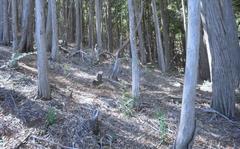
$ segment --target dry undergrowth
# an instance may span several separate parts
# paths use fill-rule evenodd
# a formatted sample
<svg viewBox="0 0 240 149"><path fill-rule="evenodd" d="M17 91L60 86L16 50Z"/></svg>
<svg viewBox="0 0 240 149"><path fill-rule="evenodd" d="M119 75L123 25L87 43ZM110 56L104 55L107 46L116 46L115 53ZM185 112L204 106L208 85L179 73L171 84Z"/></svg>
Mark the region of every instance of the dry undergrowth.
<svg viewBox="0 0 240 149"><path fill-rule="evenodd" d="M132 108L131 103L131 98L125 95L130 91L130 70L126 63L122 69L120 76L120 82L113 82L107 79L107 74L111 65L107 62L93 66L80 61L79 57L74 57L70 60L62 55L57 63L50 63L49 74L52 92L52 100L46 101L35 98L37 89L36 83L36 58L34 54L21 59L17 68L6 68L0 69L0 144L5 148L94 148L159 148L168 148L173 144L179 120L180 113L182 86L182 76L163 74L156 70L142 67L141 80L141 98L137 109ZM210 93L199 90L196 102L197 122L197 132L195 140L194 148L239 148L240 144L240 122L232 123L224 118L215 113L210 112L206 112L210 102ZM0 64L3 65L7 63L11 56L10 49L1 46ZM104 80L102 85L97 86L93 86L92 82L95 78L95 74L99 71L103 71ZM99 111L97 130L93 133L91 122L92 115L95 110Z"/></svg>

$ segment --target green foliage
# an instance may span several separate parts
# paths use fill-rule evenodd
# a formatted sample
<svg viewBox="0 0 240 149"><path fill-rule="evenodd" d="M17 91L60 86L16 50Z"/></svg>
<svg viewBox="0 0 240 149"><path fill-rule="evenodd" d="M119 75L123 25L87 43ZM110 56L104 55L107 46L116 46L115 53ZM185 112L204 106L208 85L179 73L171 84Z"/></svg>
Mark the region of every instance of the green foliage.
<svg viewBox="0 0 240 149"><path fill-rule="evenodd" d="M46 121L47 125L51 125L55 124L57 120L57 116L56 112L54 108L49 108L47 112L47 114Z"/></svg>
<svg viewBox="0 0 240 149"><path fill-rule="evenodd" d="M120 104L120 110L127 116L133 116L133 111L134 99L130 94L129 92L124 92L121 99Z"/></svg>
<svg viewBox="0 0 240 149"><path fill-rule="evenodd" d="M165 114L161 111L157 111L159 112L156 112L156 117L158 120L159 126L159 130L160 136L163 140L165 136L166 136L167 132L167 126Z"/></svg>

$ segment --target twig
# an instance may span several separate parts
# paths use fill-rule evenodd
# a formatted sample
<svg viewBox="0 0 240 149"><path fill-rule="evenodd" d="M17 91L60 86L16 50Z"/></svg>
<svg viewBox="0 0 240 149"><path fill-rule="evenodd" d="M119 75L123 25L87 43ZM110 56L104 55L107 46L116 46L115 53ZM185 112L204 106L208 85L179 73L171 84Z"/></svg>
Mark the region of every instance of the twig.
<svg viewBox="0 0 240 149"><path fill-rule="evenodd" d="M31 138L41 141L44 141L50 144L58 146L65 149L77 149L79 148L70 147L62 145L63 144L56 143L52 141L42 138L35 136L31 136Z"/></svg>
<svg viewBox="0 0 240 149"><path fill-rule="evenodd" d="M240 126L240 123L234 121L230 119L224 115L217 111L211 108L207 108L209 109L203 109L203 111L209 113L213 113L217 114L222 117L228 121L233 124L238 125Z"/></svg>

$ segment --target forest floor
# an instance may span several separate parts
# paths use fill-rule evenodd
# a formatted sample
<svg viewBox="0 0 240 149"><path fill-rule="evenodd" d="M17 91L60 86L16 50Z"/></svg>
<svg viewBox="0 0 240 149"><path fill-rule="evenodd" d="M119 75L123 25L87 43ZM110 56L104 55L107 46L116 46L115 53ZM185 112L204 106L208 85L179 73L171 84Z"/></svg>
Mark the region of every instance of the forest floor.
<svg viewBox="0 0 240 149"><path fill-rule="evenodd" d="M123 62L118 83L108 79L108 75L109 71L112 66L112 62L108 61L93 65L83 61L78 57L72 57L65 53L61 53L57 62L50 62L49 73L52 100L46 100L37 99L37 82L36 53L23 58L18 62L18 66L14 68L2 67L0 70L0 148L38 148L93 148L140 149L169 148L173 144L176 137L177 129L179 123L182 91L183 87L183 75L178 75L174 73L163 74L154 67L150 67L141 66L141 97L139 100L139 105L137 109L132 108L132 99L128 95L131 89L131 69L128 61ZM240 148L240 120L229 120L209 109L211 94L210 84L205 82L197 87L196 112L197 129L193 148L198 149L235 149ZM97 134L90 131L86 133L79 132L90 118L95 110L99 111L98 123L99 128ZM7 47L0 47L0 66L6 65L11 59L11 49ZM103 71L103 83L97 86L92 85L98 71Z"/></svg>

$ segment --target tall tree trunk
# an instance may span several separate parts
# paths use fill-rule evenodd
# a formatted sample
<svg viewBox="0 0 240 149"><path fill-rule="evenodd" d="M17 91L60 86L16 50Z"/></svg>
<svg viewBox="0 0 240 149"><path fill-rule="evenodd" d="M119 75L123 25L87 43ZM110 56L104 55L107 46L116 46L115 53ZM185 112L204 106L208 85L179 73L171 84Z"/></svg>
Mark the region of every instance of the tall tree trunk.
<svg viewBox="0 0 240 149"><path fill-rule="evenodd" d="M3 36L3 21L4 23L3 18L3 5L0 5L0 44L2 42ZM0 3L3 4L3 1L5 0L0 0Z"/></svg>
<svg viewBox="0 0 240 149"><path fill-rule="evenodd" d="M50 0L51 2L51 7L52 13L51 11L52 17L52 42L51 57L54 62L55 61L57 57L58 47L58 25L57 21L56 8L56 0Z"/></svg>
<svg viewBox="0 0 240 149"><path fill-rule="evenodd" d="M156 41L157 45L157 49L158 63L161 71L165 72L166 71L166 67L164 57L164 55L162 43L161 34L159 24L159 20L157 14L156 4L156 0L152 0L151 4L152 6L153 15L155 27Z"/></svg>
<svg viewBox="0 0 240 149"><path fill-rule="evenodd" d="M36 19L36 40L38 53L37 54L37 59L38 77L38 96L41 98L50 99L50 89L48 81L47 64L47 56L46 45L45 22L44 14L43 3L45 1L39 0L35 0Z"/></svg>
<svg viewBox="0 0 240 149"><path fill-rule="evenodd" d="M9 17L8 12L8 0L3 0L3 4L2 2L3 8L3 39L2 41L4 45L8 45L10 43L9 28L9 21L8 23L9 18L7 17Z"/></svg>
<svg viewBox="0 0 240 149"><path fill-rule="evenodd" d="M143 38L142 25L142 24L141 22L138 28L138 37L139 41L140 55L140 59L142 63L142 64L146 64L147 60L146 59L146 51ZM135 15L137 19L138 21L139 19L139 14L142 14L144 5L143 6L143 1L141 0L141 5L138 6L136 2L135 7Z"/></svg>
<svg viewBox="0 0 240 149"><path fill-rule="evenodd" d="M21 27L22 34L21 32L21 37L18 47L19 52L22 52L27 51L27 44L28 36L31 36L32 32L31 28L30 28L32 24L33 23L30 23L34 21L31 21L31 9L34 9L32 8L31 8L33 0L23 0L23 11L21 23L22 24ZM30 38L31 40L31 37Z"/></svg>
<svg viewBox="0 0 240 149"><path fill-rule="evenodd" d="M108 49L112 54L113 50L113 34L112 25L113 27L112 22L112 11L111 11L113 0L108 0L107 13L108 13L107 22L107 30L108 36L107 34L108 38L108 45L107 47Z"/></svg>
<svg viewBox="0 0 240 149"><path fill-rule="evenodd" d="M189 0L188 3L188 25L187 46L187 56L185 70L184 82L183 95L182 102L181 115L179 128L176 141L175 146L176 149L191 149L193 144L195 128L196 128L195 115L195 105L197 78L199 58L200 35L200 0Z"/></svg>
<svg viewBox="0 0 240 149"><path fill-rule="evenodd" d="M89 46L93 51L94 47L94 36L93 38L94 29L93 24L94 18L93 14L94 16L94 10L93 3L94 5L94 0L89 0L89 24L88 28L89 26L88 31L89 36L88 39Z"/></svg>
<svg viewBox="0 0 240 149"><path fill-rule="evenodd" d="M134 9L133 2L132 0L128 0L128 6L129 16L129 20L130 38L131 51L132 59L132 96L136 99L138 99L140 96L140 90L139 92L140 84L139 67L138 61L138 57L136 45L135 36L135 28Z"/></svg>
<svg viewBox="0 0 240 149"><path fill-rule="evenodd" d="M101 27L102 19L102 13L101 9L102 9L100 5L102 4L99 4L103 1L99 0L95 0L95 5L96 21L96 26L97 42L97 47L96 52L97 60L99 60L99 55L102 49L102 32L101 28L103 27Z"/></svg>
<svg viewBox="0 0 240 149"><path fill-rule="evenodd" d="M80 50L82 47L82 12L81 14L82 10L82 0L78 1L80 0L75 0L75 4L76 8L75 13L76 11L76 38L75 36L76 40L76 44L77 50Z"/></svg>
<svg viewBox="0 0 240 149"><path fill-rule="evenodd" d="M166 70L168 70L170 66L170 46L169 29L169 25L168 14L167 5L168 5L166 0L160 0L160 12L162 25L163 35L163 44L165 59Z"/></svg>
<svg viewBox="0 0 240 149"><path fill-rule="evenodd" d="M47 51L51 51L52 43L52 13L51 0L48 0L48 9L47 16L46 31L46 41Z"/></svg>
<svg viewBox="0 0 240 149"><path fill-rule="evenodd" d="M204 29L208 35L208 42L212 57L212 80L213 84L212 103L212 108L216 110L230 118L234 117L235 109L235 97L234 92L236 88L239 83L239 74L240 66L239 55L240 57L239 45L237 35L237 29L232 6L232 0L218 0L220 1L214 0L208 1L202 0L203 11L202 12Z"/></svg>
<svg viewBox="0 0 240 149"><path fill-rule="evenodd" d="M17 49L18 42L17 37L17 1L15 0L10 1L12 2L12 28L13 42L12 46L14 51L18 50Z"/></svg>
<svg viewBox="0 0 240 149"><path fill-rule="evenodd" d="M185 4L185 0L181 0L182 10L183 22L185 34L187 30L186 26L187 27L186 17Z"/></svg>
<svg viewBox="0 0 240 149"><path fill-rule="evenodd" d="M204 39L204 35L202 34L204 34L202 26L201 25L200 41L199 60L199 73L198 78L199 76L199 81L209 80L210 82L210 75L209 60L208 56L207 49Z"/></svg>

